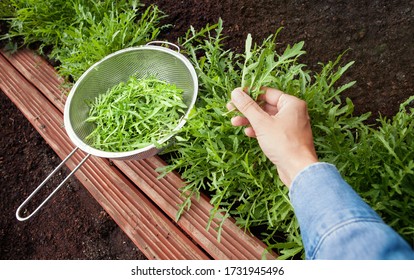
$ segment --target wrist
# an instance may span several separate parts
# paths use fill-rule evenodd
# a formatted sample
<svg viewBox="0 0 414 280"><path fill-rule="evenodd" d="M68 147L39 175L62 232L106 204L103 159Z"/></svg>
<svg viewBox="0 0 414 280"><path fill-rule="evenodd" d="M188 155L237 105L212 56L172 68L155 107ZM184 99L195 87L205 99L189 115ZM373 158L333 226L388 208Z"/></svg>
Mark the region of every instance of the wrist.
<svg viewBox="0 0 414 280"><path fill-rule="evenodd" d="M295 159L293 158L289 159L290 164L283 165L283 167L277 166L277 169L279 173L279 175L283 183L290 189L292 183L295 177L303 170L310 165L319 162L319 161L316 155L310 154L311 155L303 156L303 155L299 158Z"/></svg>

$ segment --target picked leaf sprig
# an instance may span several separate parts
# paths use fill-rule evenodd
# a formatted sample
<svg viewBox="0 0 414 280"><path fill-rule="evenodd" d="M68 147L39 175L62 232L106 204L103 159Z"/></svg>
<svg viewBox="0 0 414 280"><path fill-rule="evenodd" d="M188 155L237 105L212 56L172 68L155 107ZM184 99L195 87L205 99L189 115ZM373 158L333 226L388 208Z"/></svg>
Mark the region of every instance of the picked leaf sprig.
<svg viewBox="0 0 414 280"><path fill-rule="evenodd" d="M255 100L257 100L259 95L263 93L262 87L272 85L278 84L279 76L284 74L283 68L287 66L292 66L301 55L306 53L301 49L303 49L304 42L299 42L292 47L288 46L280 56L275 49L275 40L281 29L279 27L274 36L269 37L259 46L255 44L252 48L252 39L251 34L248 34L245 44L244 62L242 68L242 76L241 87Z"/></svg>

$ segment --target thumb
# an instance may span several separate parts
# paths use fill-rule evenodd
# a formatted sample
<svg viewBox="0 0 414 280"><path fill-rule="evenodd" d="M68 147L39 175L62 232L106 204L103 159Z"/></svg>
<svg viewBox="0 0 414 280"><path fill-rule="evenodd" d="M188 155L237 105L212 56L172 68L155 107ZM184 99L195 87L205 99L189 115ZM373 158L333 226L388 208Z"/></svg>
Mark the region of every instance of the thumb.
<svg viewBox="0 0 414 280"><path fill-rule="evenodd" d="M253 99L248 95L240 88L237 88L232 91L231 95L231 99L234 106L248 119L250 123L253 127L259 124L261 120L267 116L267 115Z"/></svg>

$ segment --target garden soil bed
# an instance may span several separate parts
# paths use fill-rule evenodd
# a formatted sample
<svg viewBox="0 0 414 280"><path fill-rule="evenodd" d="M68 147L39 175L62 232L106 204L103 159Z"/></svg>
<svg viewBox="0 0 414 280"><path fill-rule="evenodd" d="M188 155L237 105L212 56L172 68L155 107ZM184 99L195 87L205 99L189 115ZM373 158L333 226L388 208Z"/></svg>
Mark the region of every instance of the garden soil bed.
<svg viewBox="0 0 414 280"><path fill-rule="evenodd" d="M391 116L398 110L399 104L414 93L414 1L318 1L252 1L208 0L200 1L190 0L182 1L141 1L146 4L154 3L169 16L164 23L173 23L172 27L164 30L160 38L174 42L192 25L198 29L209 23L214 23L221 17L224 23L224 33L228 36L224 42L227 47L239 52L243 51L245 38L249 32L258 43L281 27L285 27L278 37L280 48L304 40L307 53L301 60L312 69L319 71L318 63L332 60L345 51L343 62L354 60L355 64L342 81L356 80L357 84L344 94L355 103L355 115L369 111L373 113L372 122L380 115ZM108 215L76 179L71 179L39 215L26 222L18 222L13 214L22 201L60 161L53 151L19 111L4 94L0 92L0 115L1 127L0 150L0 259L141 259L145 258ZM55 186L68 171L64 170L50 184Z"/></svg>

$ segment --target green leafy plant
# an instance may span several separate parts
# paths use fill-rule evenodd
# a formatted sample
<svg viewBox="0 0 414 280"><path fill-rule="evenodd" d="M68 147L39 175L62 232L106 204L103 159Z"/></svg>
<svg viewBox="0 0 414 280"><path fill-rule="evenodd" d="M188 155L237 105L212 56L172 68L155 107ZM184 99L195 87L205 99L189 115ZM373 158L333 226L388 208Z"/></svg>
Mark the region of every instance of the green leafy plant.
<svg viewBox="0 0 414 280"><path fill-rule="evenodd" d="M284 76L282 77L275 74L286 66L290 67L299 57L305 53L302 49L305 42L300 42L292 47L288 46L282 54L279 56L275 50L276 45L275 40L281 29L279 29L276 34L267 38L260 46L256 45L255 44L252 50L252 38L250 34L248 34L246 41L244 57L244 63L242 69L242 76L241 87L245 89L250 94L255 101L262 92L260 86L273 84L283 88L281 78L287 78ZM297 73L291 69L289 74L294 77ZM302 67L302 65L297 65L298 69Z"/></svg>
<svg viewBox="0 0 414 280"><path fill-rule="evenodd" d="M262 86L274 87L307 101L312 123L316 147L320 160L335 164L346 179L361 195L391 226L397 226L397 230L408 240L413 237L413 228L409 221L414 213L412 187L402 188L413 185L412 154L408 149L412 150L413 110L407 113L406 107L411 101L407 101L392 122L385 119L380 121L377 128L366 125L369 113L354 117L354 106L350 99L343 99L341 94L356 82L339 84L340 78L354 62L340 66L342 54L336 60L320 65L321 69L318 73L306 69L306 65L299 63L298 58L304 54L302 42L286 47L281 53L276 50L275 38L279 30L259 45L253 45L252 38L248 35L244 55L223 49L222 25L221 21L216 25L208 26L198 32L191 28L182 41L197 71L200 83L199 96L195 112L180 135L185 141L179 142L168 150L172 155L168 166L161 171L177 170L188 183L181 191L185 198L177 217L192 206L190 198L204 192L210 195L213 206L210 218L225 219L230 216L234 217L237 224L261 237L271 249L276 250L282 259L304 256L298 225L285 188L279 179L274 166L266 159L255 140L245 136L240 128L231 127L226 106L230 99L229 94L236 87L242 86L256 99ZM221 232L221 223L216 231ZM401 218L405 213L407 218Z"/></svg>
<svg viewBox="0 0 414 280"><path fill-rule="evenodd" d="M181 189L184 199L176 218L191 207L191 198L205 192L210 196L213 207L210 216L210 223L215 217L223 221L232 216L238 225L260 237L272 249L277 250L281 259L304 257L299 228L289 200L287 190L279 179L275 168L262 153L256 141L245 136L241 128L235 128L230 123L230 117L237 112L228 112L226 106L233 88L242 86L255 99L260 95L262 86L274 87L305 100L308 105L317 152L320 160L334 163L348 182L377 212L409 242L414 241L414 228L412 224L414 209L414 150L413 97L402 104L399 112L392 118L380 118L376 124L371 126L366 124L369 114L354 116L354 106L351 100L343 97L343 92L353 86L354 82L340 84L341 78L353 62L341 66L341 54L337 59L320 65L320 71L311 71L298 60L305 54L303 41L281 50L277 49L276 39L280 29L259 44L253 42L252 36L247 37L243 55L223 48L223 28L221 20L216 24L207 26L198 31L191 27L179 41L196 69L199 81L199 97L186 125L177 137L176 144L165 150L169 165L160 170L164 174L173 170L178 171L188 184ZM59 61L59 74L76 80L90 65L109 53L121 48L142 44L155 38L160 31L159 22L164 16L155 6L151 6L141 13L139 1L79 0L64 1L60 0L10 0L3 3L12 17L10 21L11 30L0 39L10 39L21 38L24 45L40 41L40 51L46 46L52 46L51 58ZM217 228L219 239L222 227L220 223Z"/></svg>
<svg viewBox="0 0 414 280"><path fill-rule="evenodd" d="M187 107L183 101L182 95L183 91L174 85L158 79L154 77L141 78L131 77L126 83L122 82L109 89L106 93L97 96L90 106L89 116L85 121L94 123L96 127L91 134L86 137L87 140L92 139L92 146L98 149L113 152L123 152L143 148L152 144L158 146L163 143L164 138L170 136L184 114Z"/></svg>
<svg viewBox="0 0 414 280"><path fill-rule="evenodd" d="M381 117L378 121L378 126L374 128L370 128L368 133L361 145L360 149L355 150L355 160L343 167L343 173L346 174L348 180L368 203L381 215L385 222L391 226L405 238L411 244L414 240L414 227L412 222L414 209L414 97L413 96L400 105L400 109L394 117L390 118Z"/></svg>
<svg viewBox="0 0 414 280"><path fill-rule="evenodd" d="M180 136L187 141L179 142L168 150L174 155L164 171L177 170L188 183L182 190L185 200L178 215L191 206L191 196L206 192L210 194L213 208L209 218L219 218L223 221L230 216L236 218L236 223L247 230L254 232L259 229L263 229L263 239L269 244L269 248L277 248L286 259L302 252L302 245L297 223L286 190L276 174L275 167L267 159L261 151L255 140L245 137L241 128L234 128L226 115L226 104L229 100L229 93L236 87L241 85L242 71L246 80L251 80L254 73L274 72L251 67L244 63L244 56L222 48L222 25L221 20L217 25L209 26L197 33L194 29L190 29L182 43L187 49L198 74L200 84L199 91L199 99L196 105L197 110L191 117ZM292 60L283 59L288 55L293 57L292 49L288 48L284 56L280 56L282 62L262 63L263 67L269 67L279 72L279 76L288 76L289 71L299 70ZM260 53L267 48L274 50L273 40L271 36L262 46L253 48L250 60L258 57L267 58ZM301 54L300 48L293 48L297 56ZM243 65L250 68L251 72L244 70ZM221 224L216 230L221 233ZM276 55L272 57L280 61ZM263 73L262 78L267 79Z"/></svg>
<svg viewBox="0 0 414 280"><path fill-rule="evenodd" d="M45 45L58 45L60 35L68 25L74 22L75 18L75 14L72 6L76 3L72 1L46 0L47 1L24 0L9 0L10 4L13 8L15 10L14 15L10 20L10 31L1 39L12 39L18 37L22 39L22 45L27 45L36 42L41 43L41 48Z"/></svg>
<svg viewBox="0 0 414 280"><path fill-rule="evenodd" d="M10 0L16 11L15 16L10 19L10 31L0 39L22 38L22 44L26 45L39 42L39 51L42 52L46 46L50 46L52 50L49 55L50 59L57 61L61 64L57 67L60 75L77 80L83 72L95 62L114 51L124 48L143 44L156 38L160 31L159 22L165 15L155 6L150 6L143 11L138 0L129 0L114 1L104 0L72 0L68 1L56 0L39 1L35 0Z"/></svg>
<svg viewBox="0 0 414 280"><path fill-rule="evenodd" d="M3 19L5 19L11 17L15 14L15 10L11 2L11 0L2 0L0 3L0 20Z"/></svg>
<svg viewBox="0 0 414 280"><path fill-rule="evenodd" d="M63 47L54 48L50 55L50 57L63 63L57 68L60 74L66 77L71 76L76 80L94 63L109 54L118 50L125 48L144 44L156 38L161 30L157 25L159 21L163 16L156 6L149 6L143 13L138 13L138 5L122 11L113 4L108 10L100 19L90 12L85 12L80 5L76 10L76 14L82 15L82 20L78 25L69 27L62 33L61 42Z"/></svg>

